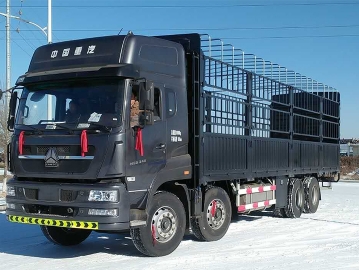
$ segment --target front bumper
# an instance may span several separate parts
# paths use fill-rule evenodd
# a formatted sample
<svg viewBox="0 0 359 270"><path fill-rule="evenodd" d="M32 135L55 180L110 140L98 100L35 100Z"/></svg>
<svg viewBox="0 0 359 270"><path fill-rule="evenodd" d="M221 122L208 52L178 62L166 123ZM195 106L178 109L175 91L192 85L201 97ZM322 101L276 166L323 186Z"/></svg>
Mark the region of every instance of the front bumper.
<svg viewBox="0 0 359 270"><path fill-rule="evenodd" d="M9 221L20 223L72 228L89 229L103 231L121 231L128 230L130 226L129 219L129 195L124 185L120 183L112 184L73 184L34 182L27 182L14 180L10 180L7 185L15 188L15 196L6 196L7 206L11 205L11 208L7 207L6 214ZM90 190L117 190L118 194L118 202L96 202L88 201ZM117 209L117 216L105 216L89 215L89 209Z"/></svg>

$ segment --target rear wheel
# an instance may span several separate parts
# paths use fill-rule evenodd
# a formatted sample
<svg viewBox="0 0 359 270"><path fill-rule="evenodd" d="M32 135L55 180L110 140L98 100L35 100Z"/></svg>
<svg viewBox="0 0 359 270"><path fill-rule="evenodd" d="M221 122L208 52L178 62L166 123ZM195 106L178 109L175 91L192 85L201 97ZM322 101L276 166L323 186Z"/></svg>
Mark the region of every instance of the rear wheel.
<svg viewBox="0 0 359 270"><path fill-rule="evenodd" d="M303 184L304 186L305 201L304 208L304 212L307 213L315 213L317 210L319 205L320 197L320 189L319 184L316 178L314 177L310 177L305 179Z"/></svg>
<svg viewBox="0 0 359 270"><path fill-rule="evenodd" d="M290 179L288 187L288 192L287 205L284 209L285 211L285 215L290 218L299 218L303 212L304 208L304 202L305 198L304 194L304 190L302 182L300 179Z"/></svg>
<svg viewBox="0 0 359 270"><path fill-rule="evenodd" d="M205 195L204 208L201 218L191 219L193 233L199 240L206 241L215 241L221 239L226 233L229 227L231 219L232 212L230 199L228 195L222 188L216 187L212 187L206 191Z"/></svg>
<svg viewBox="0 0 359 270"><path fill-rule="evenodd" d="M42 231L44 235L47 239L55 244L65 246L71 246L79 244L88 238L92 231L90 230L85 229L65 228L49 226L40 226Z"/></svg>
<svg viewBox="0 0 359 270"><path fill-rule="evenodd" d="M168 192L159 192L154 196L148 211L149 217L146 227L134 228L130 230L132 240L137 249L142 253L149 256L163 256L172 253L178 246L182 240L185 232L186 222L186 214L182 203L177 196Z"/></svg>

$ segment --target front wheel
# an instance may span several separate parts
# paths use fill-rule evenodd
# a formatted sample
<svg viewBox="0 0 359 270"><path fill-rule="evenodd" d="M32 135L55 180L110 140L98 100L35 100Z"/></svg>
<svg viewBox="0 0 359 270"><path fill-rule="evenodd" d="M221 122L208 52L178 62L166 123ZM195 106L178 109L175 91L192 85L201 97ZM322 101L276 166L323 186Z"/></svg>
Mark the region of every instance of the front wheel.
<svg viewBox="0 0 359 270"><path fill-rule="evenodd" d="M145 227L135 228L131 229L130 232L133 243L140 252L148 256L163 256L172 253L178 246L182 240L185 232L186 220L186 214L182 203L177 196L168 192L158 192L153 198L148 210L149 218Z"/></svg>
<svg viewBox="0 0 359 270"><path fill-rule="evenodd" d="M48 226L40 226L42 231L44 235L47 239L55 244L65 246L71 246L79 244L88 238L92 231L90 230L85 229L67 228Z"/></svg>
<svg viewBox="0 0 359 270"><path fill-rule="evenodd" d="M192 228L194 234L199 240L206 241L215 241L221 239L226 233L229 227L231 219L232 212L230 199L228 195L222 188L216 187L212 187L206 191L205 195L204 208L200 218L196 218L191 220Z"/></svg>

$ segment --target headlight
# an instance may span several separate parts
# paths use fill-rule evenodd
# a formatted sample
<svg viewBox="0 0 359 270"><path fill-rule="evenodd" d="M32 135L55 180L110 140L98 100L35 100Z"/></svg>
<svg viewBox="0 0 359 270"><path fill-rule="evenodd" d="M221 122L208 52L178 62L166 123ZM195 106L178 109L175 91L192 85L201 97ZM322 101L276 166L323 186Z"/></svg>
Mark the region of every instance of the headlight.
<svg viewBox="0 0 359 270"><path fill-rule="evenodd" d="M116 209L89 209L88 214L89 215L106 216L118 216L118 210Z"/></svg>
<svg viewBox="0 0 359 270"><path fill-rule="evenodd" d="M15 187L11 186L7 186L7 196L15 196Z"/></svg>
<svg viewBox="0 0 359 270"><path fill-rule="evenodd" d="M118 202L118 192L116 191L107 191L95 190L91 190L88 199L88 201L109 202Z"/></svg>

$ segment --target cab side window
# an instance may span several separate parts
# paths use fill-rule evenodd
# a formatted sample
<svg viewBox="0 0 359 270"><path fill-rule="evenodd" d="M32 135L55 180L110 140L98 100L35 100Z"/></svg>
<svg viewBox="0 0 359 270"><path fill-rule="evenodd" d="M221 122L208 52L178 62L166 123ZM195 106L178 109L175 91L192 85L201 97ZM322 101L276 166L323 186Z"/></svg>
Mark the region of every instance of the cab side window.
<svg viewBox="0 0 359 270"><path fill-rule="evenodd" d="M160 89L156 88L154 90L154 121L158 121L162 119L162 106L161 93Z"/></svg>
<svg viewBox="0 0 359 270"><path fill-rule="evenodd" d="M166 95L166 117L169 118L175 115L177 110L177 104L175 92L171 89L165 89Z"/></svg>

